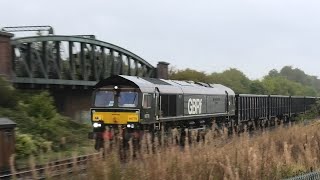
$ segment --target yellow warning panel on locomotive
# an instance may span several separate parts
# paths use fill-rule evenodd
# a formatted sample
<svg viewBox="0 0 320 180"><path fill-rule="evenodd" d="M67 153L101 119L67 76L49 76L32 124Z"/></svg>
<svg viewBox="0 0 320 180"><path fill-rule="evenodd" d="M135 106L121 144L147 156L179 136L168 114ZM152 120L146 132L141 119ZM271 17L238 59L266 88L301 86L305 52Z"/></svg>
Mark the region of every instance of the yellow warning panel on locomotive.
<svg viewBox="0 0 320 180"><path fill-rule="evenodd" d="M106 124L126 124L129 122L139 122L139 117L137 113L135 112L94 112L92 115L93 121L102 121Z"/></svg>
<svg viewBox="0 0 320 180"><path fill-rule="evenodd" d="M134 114L135 115L128 115L128 122L138 122L138 115Z"/></svg>

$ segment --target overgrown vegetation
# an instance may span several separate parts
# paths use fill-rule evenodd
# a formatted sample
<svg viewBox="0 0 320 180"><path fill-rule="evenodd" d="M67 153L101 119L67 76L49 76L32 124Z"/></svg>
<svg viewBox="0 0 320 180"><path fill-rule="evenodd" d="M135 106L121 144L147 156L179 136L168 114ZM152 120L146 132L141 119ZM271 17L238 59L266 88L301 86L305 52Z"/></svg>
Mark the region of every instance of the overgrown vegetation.
<svg viewBox="0 0 320 180"><path fill-rule="evenodd" d="M310 121L311 119L311 121L315 119L318 119L320 115L320 101L319 99L315 102L317 103L313 105L310 110L309 110L304 114L302 114L298 116L298 120Z"/></svg>
<svg viewBox="0 0 320 180"><path fill-rule="evenodd" d="M173 143L166 149L158 147L155 153L150 153L150 139L146 138L141 152L138 156L139 161L130 160L125 169L121 168L118 155L108 156L109 160L93 164L94 168L90 172L94 178L118 179L122 178L139 179L183 179L187 178L196 179L276 179L290 176L302 172L306 172L319 167L320 155L319 148L310 148L320 146L316 143L320 140L320 134L317 130L319 123L311 126L301 126L285 129L281 128L271 132L265 132L261 137L249 138L247 134L243 134L239 137L230 138L226 136L218 141L228 140L226 144L222 145L215 140L216 132L208 132L205 143L188 145L182 150ZM35 94L16 91L5 79L0 78L0 117L9 117L18 124L17 132L16 157L19 159L45 152L58 152L76 146L81 146L83 142L88 142L86 134L92 128L78 123L66 117L61 116L56 110L52 98L47 91ZM208 74L190 69L182 70L171 70L169 79L188 80L222 84L231 88L237 93L270 94L317 96L320 92L320 80L316 77L307 75L301 70L286 66L281 71L272 70L261 80L250 80L240 71L236 69L230 69L220 73ZM319 114L319 102L310 112L301 118L310 118ZM110 154L111 150L105 154Z"/></svg>
<svg viewBox="0 0 320 180"><path fill-rule="evenodd" d="M319 95L320 91L320 80L316 77L305 74L302 70L298 69L294 69L290 66L284 66L279 72L276 70L272 70L261 80L251 80L247 78L245 74L238 70L233 68L226 70L221 73L216 73L208 74L194 70L190 69L181 70L177 70L171 69L170 74L170 79L199 81L201 82L222 84L231 88L237 93L267 94L295 95L308 96L315 96Z"/></svg>
<svg viewBox="0 0 320 180"><path fill-rule="evenodd" d="M63 150L67 150L71 147L77 146L82 144L88 142L86 134L92 129L89 126L78 123L66 117L60 115L55 108L53 99L48 92L45 91L36 93L26 93L17 91L4 80L0 77L0 117L8 117L17 123L16 136L16 157L19 159L27 157L31 155L35 155L42 153L54 151L55 152Z"/></svg>
<svg viewBox="0 0 320 180"><path fill-rule="evenodd" d="M162 145L159 145L157 137L154 144L151 143L151 135L145 134L142 141L140 152L134 153L133 142L129 141L129 149L126 151L119 151L118 147L122 145L120 137L115 137L119 139L113 142L112 149L106 141L105 159L95 160L90 163L86 179L104 179L108 180L133 179L147 180L173 179L177 180L190 179L233 179L237 180L242 179L252 180L259 179L282 179L306 173L312 171L318 170L320 166L320 154L319 143L320 141L319 122L315 122L306 126L303 125L287 126L282 125L274 130L261 132L259 135L250 134L246 132L239 135L229 136L225 133L212 130L206 133L204 142L197 143L195 133L190 131L192 144L186 136L186 143L183 149L176 142L174 137L178 135L177 130L172 130L173 137L166 140L161 139ZM126 158L124 160L124 154L126 154ZM73 177L77 177L77 173Z"/></svg>

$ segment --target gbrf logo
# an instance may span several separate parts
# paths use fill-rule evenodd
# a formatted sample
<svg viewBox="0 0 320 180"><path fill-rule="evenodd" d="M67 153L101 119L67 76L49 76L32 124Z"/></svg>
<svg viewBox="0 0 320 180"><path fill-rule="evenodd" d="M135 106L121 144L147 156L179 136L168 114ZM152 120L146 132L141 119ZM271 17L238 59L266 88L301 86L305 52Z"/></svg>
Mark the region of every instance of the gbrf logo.
<svg viewBox="0 0 320 180"><path fill-rule="evenodd" d="M191 99L191 97L188 101L188 113L191 114L201 114L202 106L202 99Z"/></svg>

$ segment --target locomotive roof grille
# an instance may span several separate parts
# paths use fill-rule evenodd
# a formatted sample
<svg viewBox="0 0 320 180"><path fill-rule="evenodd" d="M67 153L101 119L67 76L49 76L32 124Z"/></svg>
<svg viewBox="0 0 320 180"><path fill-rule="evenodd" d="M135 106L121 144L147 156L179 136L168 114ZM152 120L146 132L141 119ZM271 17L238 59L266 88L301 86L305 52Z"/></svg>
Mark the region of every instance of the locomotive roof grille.
<svg viewBox="0 0 320 180"><path fill-rule="evenodd" d="M205 87L213 87L211 85L206 83L200 82L196 82L194 83Z"/></svg>
<svg viewBox="0 0 320 180"><path fill-rule="evenodd" d="M151 78L145 77L140 77L143 79L154 84L163 85L172 85L168 83L164 81L163 81L160 79Z"/></svg>
<svg viewBox="0 0 320 180"><path fill-rule="evenodd" d="M192 86L194 85L188 82L184 81L170 80L173 82L181 86Z"/></svg>

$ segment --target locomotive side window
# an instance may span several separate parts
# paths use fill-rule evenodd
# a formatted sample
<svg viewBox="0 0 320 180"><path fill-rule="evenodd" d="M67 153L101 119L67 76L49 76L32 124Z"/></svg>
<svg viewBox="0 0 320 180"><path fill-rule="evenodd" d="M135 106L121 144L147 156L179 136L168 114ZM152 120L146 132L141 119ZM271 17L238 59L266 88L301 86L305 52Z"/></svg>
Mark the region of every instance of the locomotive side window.
<svg viewBox="0 0 320 180"><path fill-rule="evenodd" d="M233 96L231 96L231 104L234 105L235 103L235 97Z"/></svg>
<svg viewBox="0 0 320 180"><path fill-rule="evenodd" d="M109 107L114 105L114 92L112 91L97 91L95 96L95 100L94 105L97 107Z"/></svg>
<svg viewBox="0 0 320 180"><path fill-rule="evenodd" d="M168 95L160 95L161 101L160 99L161 105L161 109L160 116L163 117L167 117L168 115L168 105L169 107L168 100Z"/></svg>
<svg viewBox="0 0 320 180"><path fill-rule="evenodd" d="M177 96L175 95L169 95L169 116L176 116L177 114Z"/></svg>
<svg viewBox="0 0 320 180"><path fill-rule="evenodd" d="M152 97L151 94L143 94L143 108L148 109L146 108L151 108Z"/></svg>
<svg viewBox="0 0 320 180"><path fill-rule="evenodd" d="M161 113L162 117L167 117L176 116L177 114L177 95L161 95L161 111L162 111Z"/></svg>

